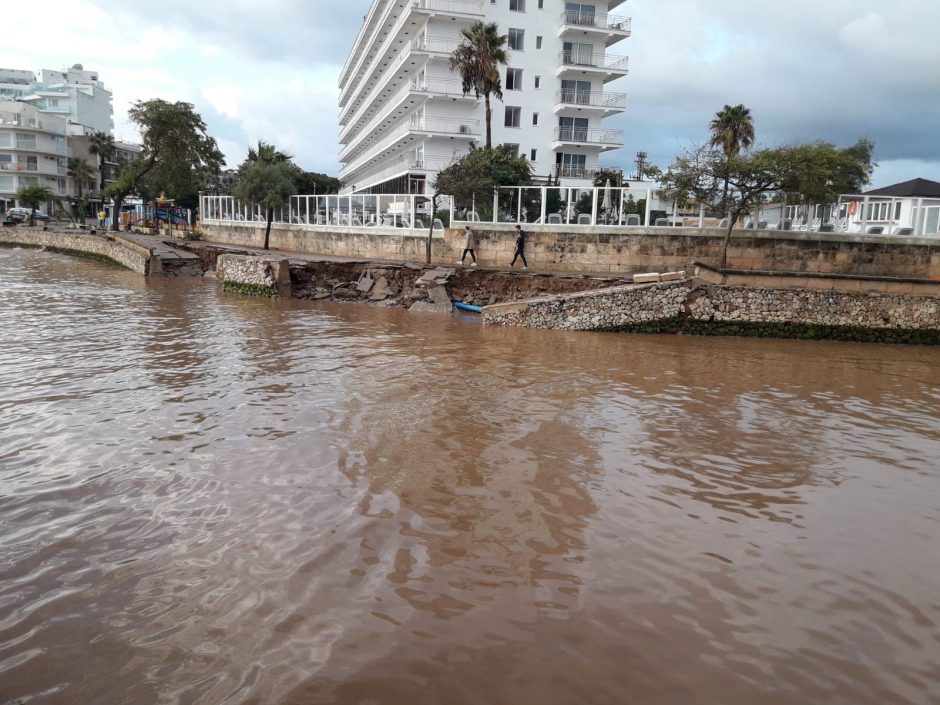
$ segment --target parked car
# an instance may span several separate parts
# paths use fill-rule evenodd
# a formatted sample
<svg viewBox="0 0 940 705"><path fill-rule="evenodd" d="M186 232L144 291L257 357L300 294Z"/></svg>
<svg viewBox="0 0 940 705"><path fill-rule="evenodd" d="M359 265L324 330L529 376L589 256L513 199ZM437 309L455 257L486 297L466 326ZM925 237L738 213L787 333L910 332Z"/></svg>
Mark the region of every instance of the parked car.
<svg viewBox="0 0 940 705"><path fill-rule="evenodd" d="M11 222L22 223L29 221L31 209L19 207L15 207L8 210L5 216L6 220ZM36 222L43 221L49 221L50 219L49 215L37 209L34 215L34 219Z"/></svg>

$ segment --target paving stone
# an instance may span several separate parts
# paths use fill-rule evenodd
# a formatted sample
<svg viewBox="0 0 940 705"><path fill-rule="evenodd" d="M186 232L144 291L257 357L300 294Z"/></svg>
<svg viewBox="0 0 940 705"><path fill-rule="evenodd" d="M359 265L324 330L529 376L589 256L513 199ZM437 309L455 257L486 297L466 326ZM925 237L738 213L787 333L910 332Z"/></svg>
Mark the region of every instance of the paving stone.
<svg viewBox="0 0 940 705"><path fill-rule="evenodd" d="M637 284L644 283L650 283L657 282L661 281L661 275L658 273L645 273L643 274L635 274L633 277L633 282Z"/></svg>
<svg viewBox="0 0 940 705"><path fill-rule="evenodd" d="M433 303L451 305L451 300L450 295L445 286L438 286L429 290L429 295Z"/></svg>

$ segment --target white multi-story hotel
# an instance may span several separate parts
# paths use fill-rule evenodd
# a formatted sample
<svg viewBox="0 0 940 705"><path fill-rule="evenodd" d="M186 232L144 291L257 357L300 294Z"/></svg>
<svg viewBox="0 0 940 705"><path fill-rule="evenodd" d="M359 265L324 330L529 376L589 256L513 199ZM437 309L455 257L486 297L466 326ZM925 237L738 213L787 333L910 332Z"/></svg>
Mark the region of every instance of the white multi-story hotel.
<svg viewBox="0 0 940 705"><path fill-rule="evenodd" d="M459 76L450 70L449 57L460 42L460 30L478 21L496 22L500 33L509 37L509 63L502 70L503 101L492 98L492 143L512 145L531 162L535 175L559 180L562 185L587 185L593 177L601 153L622 147L623 131L603 127L603 119L624 111L627 96L608 85L627 74L627 56L607 52L609 48L631 35L631 20L611 13L623 0L572 3L558 0L374 0L341 74L339 104L341 178L348 193L424 193L427 181L456 156L467 153L471 140L481 145L485 142L484 106L473 93L464 96Z"/></svg>

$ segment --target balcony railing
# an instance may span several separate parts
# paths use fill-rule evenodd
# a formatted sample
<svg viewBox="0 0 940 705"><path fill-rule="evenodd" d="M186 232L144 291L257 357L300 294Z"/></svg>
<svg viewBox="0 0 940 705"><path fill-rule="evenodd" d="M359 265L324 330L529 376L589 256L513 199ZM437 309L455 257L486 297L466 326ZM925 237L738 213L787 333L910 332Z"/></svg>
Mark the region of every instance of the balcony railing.
<svg viewBox="0 0 940 705"><path fill-rule="evenodd" d="M556 141L572 143L599 144L621 144L623 139L624 130L591 129L574 127L557 127L555 131L555 137Z"/></svg>
<svg viewBox="0 0 940 705"><path fill-rule="evenodd" d="M450 96L464 96L463 85L461 81L453 79L445 79L424 77L426 78L414 78L411 82L411 90L424 93L429 93Z"/></svg>
<svg viewBox="0 0 940 705"><path fill-rule="evenodd" d="M566 26L585 28L592 28L609 31L630 34L631 30L631 18L626 17L574 10L564 10L561 16L562 23Z"/></svg>
<svg viewBox="0 0 940 705"><path fill-rule="evenodd" d="M627 95L625 93L597 92L568 89L560 89L556 94L558 104L598 107L614 109L621 109L625 108Z"/></svg>
<svg viewBox="0 0 940 705"><path fill-rule="evenodd" d="M418 37L412 40L412 50L415 51L449 55L461 44L458 41L449 39L434 37Z"/></svg>
<svg viewBox="0 0 940 705"><path fill-rule="evenodd" d="M593 180L598 173L614 173L622 175L622 169L614 167L586 166L568 165L556 165L552 167L551 174L552 178L585 179Z"/></svg>
<svg viewBox="0 0 940 705"><path fill-rule="evenodd" d="M414 115L410 121L410 127L415 130L460 135L464 135L468 137L479 135L480 120L466 120Z"/></svg>
<svg viewBox="0 0 940 705"><path fill-rule="evenodd" d="M628 71L629 56L596 54L577 51L562 51L559 56L562 65L580 68L593 68L601 70L618 71Z"/></svg>
<svg viewBox="0 0 940 705"><path fill-rule="evenodd" d="M448 12L471 15L483 16L484 10L483 3L470 0L412 0L412 7L416 9L440 12Z"/></svg>

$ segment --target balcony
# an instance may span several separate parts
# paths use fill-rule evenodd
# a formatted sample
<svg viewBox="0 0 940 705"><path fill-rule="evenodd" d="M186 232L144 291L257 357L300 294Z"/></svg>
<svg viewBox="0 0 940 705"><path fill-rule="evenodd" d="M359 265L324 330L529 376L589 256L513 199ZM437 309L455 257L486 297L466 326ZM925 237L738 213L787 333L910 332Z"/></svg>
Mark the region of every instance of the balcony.
<svg viewBox="0 0 940 705"><path fill-rule="evenodd" d="M559 66L556 70L556 77L573 76L582 76L590 78L602 78L603 82L607 83L627 75L628 71L629 57L621 55L600 55L596 56L592 53L576 51L564 51L559 53Z"/></svg>
<svg viewBox="0 0 940 705"><path fill-rule="evenodd" d="M627 94L598 91L586 91L567 89L562 89L556 92L556 113L567 110L581 111L586 109L602 115L612 115L623 111L626 106Z"/></svg>
<svg viewBox="0 0 940 705"><path fill-rule="evenodd" d="M561 26L558 32L558 37L571 36L603 36L606 46L609 46L621 40L631 36L631 18L597 13L591 11L565 10L560 15Z"/></svg>
<svg viewBox="0 0 940 705"><path fill-rule="evenodd" d="M357 153L371 147L367 154L361 154L352 161L348 161L352 156L339 159L347 163L340 173L340 178L348 182L352 176L361 172L364 168L397 152L405 145L422 136L426 138L443 137L470 139L478 139L480 134L480 120L462 120L429 116L414 115L404 123L398 126L387 135L371 137L356 148Z"/></svg>
<svg viewBox="0 0 940 705"><path fill-rule="evenodd" d="M597 146L604 150L615 149L622 146L624 134L623 130L597 129L592 129L573 127L556 127L552 149L559 149L567 145L586 146Z"/></svg>
<svg viewBox="0 0 940 705"><path fill-rule="evenodd" d="M449 135L458 135L467 139L480 137L480 121L449 118L413 115L410 121L410 126L412 130L425 133Z"/></svg>
<svg viewBox="0 0 940 705"><path fill-rule="evenodd" d="M622 169L615 167L611 167L570 165L568 166L556 164L551 168L551 178L556 179L582 180L593 181L596 175L600 173L614 173L622 175Z"/></svg>
<svg viewBox="0 0 940 705"><path fill-rule="evenodd" d="M471 0L412 0L411 4L413 9L424 14L438 14L464 16L478 19L482 19L484 15L484 3Z"/></svg>
<svg viewBox="0 0 940 705"><path fill-rule="evenodd" d="M463 101L476 102L475 95L463 95L462 82L452 79L425 78L421 79L414 77L388 99L386 109L367 123L365 116L352 126L341 133L340 142L347 145L340 151L340 160L353 157L371 143L380 138L385 129L399 120L404 112L413 110L418 102L415 98L421 99L425 101L437 98L445 98L454 101ZM368 138L358 143L354 139L357 134L369 134Z"/></svg>
<svg viewBox="0 0 940 705"><path fill-rule="evenodd" d="M457 40L434 37L416 37L411 44L411 48L412 52L427 54L440 57L449 57L460 44Z"/></svg>

